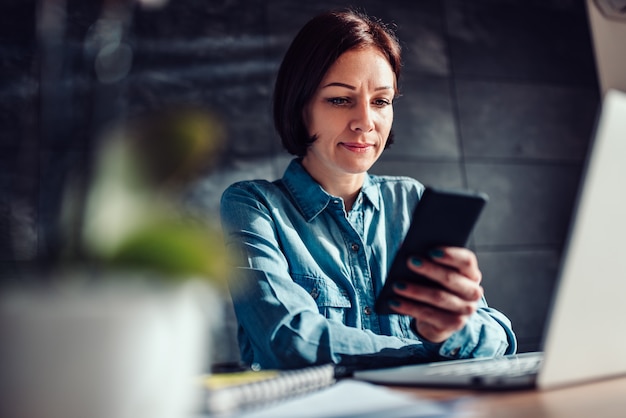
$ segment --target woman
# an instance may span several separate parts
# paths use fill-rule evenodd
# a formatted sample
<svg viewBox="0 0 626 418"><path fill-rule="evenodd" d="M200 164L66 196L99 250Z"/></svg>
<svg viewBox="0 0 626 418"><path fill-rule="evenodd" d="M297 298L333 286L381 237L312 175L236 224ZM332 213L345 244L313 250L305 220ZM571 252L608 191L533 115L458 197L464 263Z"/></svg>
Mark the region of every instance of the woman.
<svg viewBox="0 0 626 418"><path fill-rule="evenodd" d="M394 290L405 298L390 302L397 315L378 315L372 308L393 258L410 223L411 214L424 188L418 181L404 177L374 176L366 173L392 141L393 102L397 94L401 63L399 42L385 25L355 11L322 13L306 24L294 39L279 69L274 95L274 122L286 149L297 157L291 162L282 179L272 182L259 180L236 183L224 192L221 203L221 216L227 242L239 256L238 278L231 287L239 328L239 339L242 361L265 368L293 368L329 362L353 364L364 358L377 358L381 366L387 359L416 362L514 353L517 345L508 318L486 305L480 284L481 276L474 253L467 249L447 247L434 249L429 259L407 259L410 269L443 284L445 291L403 282Z"/></svg>

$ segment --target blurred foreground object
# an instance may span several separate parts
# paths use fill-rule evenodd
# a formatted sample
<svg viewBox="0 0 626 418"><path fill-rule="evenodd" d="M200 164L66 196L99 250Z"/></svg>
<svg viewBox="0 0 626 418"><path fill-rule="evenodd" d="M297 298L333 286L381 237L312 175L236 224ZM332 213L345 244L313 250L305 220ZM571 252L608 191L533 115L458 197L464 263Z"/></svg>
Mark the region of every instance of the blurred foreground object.
<svg viewBox="0 0 626 418"><path fill-rule="evenodd" d="M62 257L28 282L36 285L2 289L0 293L0 416L15 418L181 418L192 415L198 406L197 376L209 371L216 331L222 326L223 284L229 277L229 258L224 246L220 229L210 214L195 217L182 203L182 196L191 179L210 171L223 140L221 125L205 110L193 108L165 110L120 123L100 137L94 154L92 170L68 185L64 199L61 224L64 235Z"/></svg>
<svg viewBox="0 0 626 418"><path fill-rule="evenodd" d="M181 196L191 179L208 172L212 168L223 143L223 132L220 123L203 109L188 108L156 112L117 126L102 136L96 149L94 165L90 183L87 187L81 212L79 196L70 189L67 201L64 224L69 232L67 253L70 261L77 256L99 263L100 267L143 269L160 273L160 277L177 280L191 277L208 279L217 283L223 282L228 275L229 258L224 247L220 228L209 216L203 217L192 216L181 204ZM76 225L76 219L81 219L81 225Z"/></svg>
<svg viewBox="0 0 626 418"><path fill-rule="evenodd" d="M221 319L216 296L204 283L190 281L180 284L146 286L141 278L119 272L87 287L80 277L64 277L63 283L46 289L11 290L0 295L0 416L15 418L182 418L191 415L196 410L200 395L194 384L196 376L205 366L204 361L211 355L207 327L219 325Z"/></svg>

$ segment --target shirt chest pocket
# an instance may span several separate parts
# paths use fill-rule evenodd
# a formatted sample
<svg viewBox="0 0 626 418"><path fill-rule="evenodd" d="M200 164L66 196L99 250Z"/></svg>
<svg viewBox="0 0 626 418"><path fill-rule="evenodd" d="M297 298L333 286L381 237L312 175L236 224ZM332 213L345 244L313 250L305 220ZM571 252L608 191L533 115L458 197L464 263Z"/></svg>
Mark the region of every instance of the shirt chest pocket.
<svg viewBox="0 0 626 418"><path fill-rule="evenodd" d="M345 323L346 312L352 305L346 291L341 288L334 282L327 279L305 276L295 276L294 281L308 292L315 301L318 307L319 312L327 318L339 321Z"/></svg>

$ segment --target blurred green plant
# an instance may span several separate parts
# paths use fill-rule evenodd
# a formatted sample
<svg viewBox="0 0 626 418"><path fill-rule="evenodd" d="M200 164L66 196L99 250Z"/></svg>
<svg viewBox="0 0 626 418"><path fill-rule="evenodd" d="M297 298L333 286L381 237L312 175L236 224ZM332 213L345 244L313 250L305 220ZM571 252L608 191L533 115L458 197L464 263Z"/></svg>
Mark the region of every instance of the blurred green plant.
<svg viewBox="0 0 626 418"><path fill-rule="evenodd" d="M222 283L229 275L229 255L224 247L220 228L208 217L194 216L180 204L180 195L194 178L210 171L219 155L224 141L224 130L218 120L206 110L197 108L181 108L164 110L119 124L101 137L94 155L93 168L83 199L82 208L76 193L68 194L64 225L74 225L77 215L80 219L79 232L67 240L68 244L67 252L70 256L78 254L90 262L95 262L104 267L148 270L176 280L199 276Z"/></svg>

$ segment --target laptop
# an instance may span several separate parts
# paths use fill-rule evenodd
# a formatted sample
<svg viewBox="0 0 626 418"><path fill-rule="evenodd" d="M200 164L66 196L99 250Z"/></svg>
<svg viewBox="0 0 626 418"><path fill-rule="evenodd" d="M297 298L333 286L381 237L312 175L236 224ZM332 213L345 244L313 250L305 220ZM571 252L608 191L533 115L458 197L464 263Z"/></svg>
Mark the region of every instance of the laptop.
<svg viewBox="0 0 626 418"><path fill-rule="evenodd" d="M355 371L354 378L380 384L498 389L536 388L545 389L626 375L626 354L623 349L626 345L626 199L626 93L611 89L604 97L592 145L586 164L560 268L559 275L540 351L487 359L456 360L381 369Z"/></svg>

